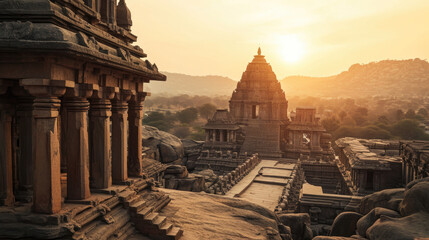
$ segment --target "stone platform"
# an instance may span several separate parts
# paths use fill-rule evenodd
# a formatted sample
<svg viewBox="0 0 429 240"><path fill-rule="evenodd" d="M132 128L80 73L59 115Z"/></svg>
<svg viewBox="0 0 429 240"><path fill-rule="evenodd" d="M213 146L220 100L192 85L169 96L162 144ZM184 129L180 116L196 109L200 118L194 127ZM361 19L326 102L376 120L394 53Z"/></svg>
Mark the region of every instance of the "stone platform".
<svg viewBox="0 0 429 240"><path fill-rule="evenodd" d="M254 203L272 210L280 209L285 210L289 207L296 204L291 202L292 192L295 192L300 189L302 172L298 163L284 163L272 160L262 160L253 170L236 185L231 190L227 192L226 196L245 199L250 202ZM284 204L280 207L283 202Z"/></svg>
<svg viewBox="0 0 429 240"><path fill-rule="evenodd" d="M36 239L54 239L58 238L75 239L137 239L142 234L153 239L179 239L184 231L170 224L167 218L159 215L159 211L171 201L168 195L153 188L153 182L142 179L131 179L133 183L129 186L123 185L115 185L98 193L93 193L90 198L83 201L69 201L63 202L61 211L52 215L32 213L30 204L23 204L12 207L0 207L0 239L20 239L25 238Z"/></svg>

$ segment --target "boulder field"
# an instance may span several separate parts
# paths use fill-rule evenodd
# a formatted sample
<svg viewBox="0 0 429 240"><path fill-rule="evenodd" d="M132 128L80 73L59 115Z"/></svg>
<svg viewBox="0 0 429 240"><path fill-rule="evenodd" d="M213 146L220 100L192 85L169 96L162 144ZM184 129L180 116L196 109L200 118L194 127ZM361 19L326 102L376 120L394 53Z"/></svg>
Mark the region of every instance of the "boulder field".
<svg viewBox="0 0 429 240"><path fill-rule="evenodd" d="M388 189L366 196L361 203L359 213L353 212L345 212L337 216L332 226L331 236L318 236L312 239L321 240L334 240L359 239L382 240L386 239L395 240L411 240L416 239L429 238L429 178L424 178L409 183L405 189Z"/></svg>

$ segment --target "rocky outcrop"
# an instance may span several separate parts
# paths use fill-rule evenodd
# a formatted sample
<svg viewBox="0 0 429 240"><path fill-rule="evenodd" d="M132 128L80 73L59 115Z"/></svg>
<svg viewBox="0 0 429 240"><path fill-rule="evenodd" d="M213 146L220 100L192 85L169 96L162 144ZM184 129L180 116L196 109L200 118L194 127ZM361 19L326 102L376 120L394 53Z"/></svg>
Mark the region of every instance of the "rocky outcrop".
<svg viewBox="0 0 429 240"><path fill-rule="evenodd" d="M359 212L364 215L369 213L370 211L376 207L382 207L397 211L400 203L402 200L404 196L404 190L403 188L399 188L397 189L388 189L384 190L365 196L361 201L360 207L359 208Z"/></svg>
<svg viewBox="0 0 429 240"><path fill-rule="evenodd" d="M160 189L160 191L166 191L172 200L163 210L162 214L172 221L170 222L184 230L184 234L181 240L216 239L221 239L238 240L245 239L264 240L268 239L281 240L278 225L275 214L271 211L265 208L242 199L232 198L211 194L172 190L168 189Z"/></svg>
<svg viewBox="0 0 429 240"><path fill-rule="evenodd" d="M364 217L361 214L353 212L343 212L338 215L335 219L332 225L331 235L334 236L338 236L349 237L356 234L356 224L361 217Z"/></svg>
<svg viewBox="0 0 429 240"><path fill-rule="evenodd" d="M184 151L182 143L180 139L173 135L163 131L158 130L157 128L145 125L142 130L142 143L143 147L149 147L151 151L150 150L149 156L154 158L162 163L170 164L175 162L180 163L184 155Z"/></svg>
<svg viewBox="0 0 429 240"><path fill-rule="evenodd" d="M355 225L356 232L361 239L380 240L384 239L401 240L409 240L429 237L429 228L427 227L429 222L429 177L409 183L405 189L392 189L384 190L367 196L361 201L360 211L366 215L362 217L356 222L354 218L344 218L341 213L335 220L332 228L336 227L336 225L349 226ZM332 231L332 235L336 235L345 236L341 232ZM337 239L335 238L328 238L320 237L314 239ZM354 234L351 227L349 234ZM351 236L350 239L354 239L358 236Z"/></svg>
<svg viewBox="0 0 429 240"><path fill-rule="evenodd" d="M359 219L358 218L357 224L355 221L355 228L360 236L366 237L366 232L382 215L396 218L400 217L400 214L396 211L384 208L376 207L378 208L375 208L369 213L363 217Z"/></svg>
<svg viewBox="0 0 429 240"><path fill-rule="evenodd" d="M290 227L291 231L292 237L295 240L303 240L312 239L313 236L312 231L310 228L310 216L306 213L296 213L292 214L279 214L278 216L280 223L286 226Z"/></svg>
<svg viewBox="0 0 429 240"><path fill-rule="evenodd" d="M189 174L185 166L177 165L171 165L165 170L164 174L165 183L165 187L169 189L174 189L188 191L199 192L205 190L205 179L203 176L195 174Z"/></svg>
<svg viewBox="0 0 429 240"><path fill-rule="evenodd" d="M415 213L424 212L429 213L429 181L423 181L414 185L408 190L407 190L403 200L400 204L399 209L402 216L408 216Z"/></svg>

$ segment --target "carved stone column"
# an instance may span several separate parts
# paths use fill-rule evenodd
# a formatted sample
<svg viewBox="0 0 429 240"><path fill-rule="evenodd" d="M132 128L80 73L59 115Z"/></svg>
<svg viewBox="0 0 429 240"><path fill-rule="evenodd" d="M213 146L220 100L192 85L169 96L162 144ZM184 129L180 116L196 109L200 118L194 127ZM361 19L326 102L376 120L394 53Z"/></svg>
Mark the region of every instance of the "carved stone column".
<svg viewBox="0 0 429 240"><path fill-rule="evenodd" d="M34 98L30 97L19 97L16 112L18 129L19 139L20 147L19 145L20 152L20 156L17 169L18 173L18 191L16 195L16 199L20 201L28 202L32 202L33 192L33 135L32 137L34 120L33 119L33 102Z"/></svg>
<svg viewBox="0 0 429 240"><path fill-rule="evenodd" d="M20 83L29 93L35 97L33 108L34 125L33 132L33 208L35 212L49 214L58 213L61 209L61 193L60 170L60 158L57 123L58 119L60 103L59 96L63 95L68 87L74 87L74 82L70 81L42 79L22 79Z"/></svg>
<svg viewBox="0 0 429 240"><path fill-rule="evenodd" d="M128 179L128 171L127 167L128 151L128 138L127 134L128 128L128 105L127 101L129 101L131 97L131 91L121 90L119 94L116 94L115 98L112 101L112 181L115 183L125 183Z"/></svg>
<svg viewBox="0 0 429 240"><path fill-rule="evenodd" d="M0 205L11 206L14 204L13 183L12 155L12 129L11 125L12 119L6 99L0 99ZM0 95L6 92L7 87L3 86L0 81Z"/></svg>
<svg viewBox="0 0 429 240"><path fill-rule="evenodd" d="M87 97L91 96L94 88L98 89L98 85L88 84L76 84L75 88L67 90L65 97L64 95L63 104L65 105L67 113L65 139L62 140L65 142L65 152L62 157L67 161L67 199L72 200L82 200L90 197L89 178L89 152L88 129L88 124L87 120L88 116L89 104Z"/></svg>
<svg viewBox="0 0 429 240"><path fill-rule="evenodd" d="M205 132L205 141L208 142L209 142L210 138L209 134L210 136L210 130L206 129Z"/></svg>
<svg viewBox="0 0 429 240"><path fill-rule="evenodd" d="M100 189L109 188L112 184L112 167L111 140L110 117L112 116L110 99L111 99L115 96L115 92L119 92L119 88L109 87L104 87L99 89L99 91L94 91L93 95L90 101L90 110L89 114L90 120L90 134L91 142L90 140L91 164L91 175L90 180L91 188Z"/></svg>
<svg viewBox="0 0 429 240"><path fill-rule="evenodd" d="M142 130L143 108L143 102L148 93L145 92L141 92L132 96L129 102L129 154L128 169L129 175L135 177L139 177L143 175L142 168Z"/></svg>

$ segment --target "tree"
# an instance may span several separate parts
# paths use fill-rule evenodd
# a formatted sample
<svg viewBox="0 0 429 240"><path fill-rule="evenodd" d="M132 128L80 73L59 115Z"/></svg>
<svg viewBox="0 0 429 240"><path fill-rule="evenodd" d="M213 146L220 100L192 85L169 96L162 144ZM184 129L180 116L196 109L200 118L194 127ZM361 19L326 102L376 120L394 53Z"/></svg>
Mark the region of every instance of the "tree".
<svg viewBox="0 0 429 240"><path fill-rule="evenodd" d="M391 133L401 138L401 139L412 140L429 140L429 135L425 133L423 128L420 127L418 121L409 119L405 119L398 122L391 127Z"/></svg>
<svg viewBox="0 0 429 240"><path fill-rule="evenodd" d="M428 112L425 108L421 108L418 110L418 114L426 118L427 116L428 118Z"/></svg>
<svg viewBox="0 0 429 240"><path fill-rule="evenodd" d="M196 108L192 107L191 108L187 108L177 113L176 115L179 121L182 123L188 124L193 122L197 119L198 115L198 111Z"/></svg>
<svg viewBox="0 0 429 240"><path fill-rule="evenodd" d="M338 119L335 117L330 117L322 120L321 123L327 131L332 133L340 127L340 123Z"/></svg>
<svg viewBox="0 0 429 240"><path fill-rule="evenodd" d="M416 115L414 110L410 109L406 112L405 116L406 118L411 119L415 118L415 114Z"/></svg>
<svg viewBox="0 0 429 240"><path fill-rule="evenodd" d="M346 116L342 122L342 125L349 126L355 126L356 124L355 120L349 116Z"/></svg>
<svg viewBox="0 0 429 240"><path fill-rule="evenodd" d="M216 110L217 109L215 105L208 103L207 103L198 107L198 111L200 116L208 120L211 116L212 117Z"/></svg>
<svg viewBox="0 0 429 240"><path fill-rule="evenodd" d="M155 121L160 121L165 120L165 115L159 112L150 112L147 117L146 116L143 120L143 123L146 123L144 124Z"/></svg>
<svg viewBox="0 0 429 240"><path fill-rule="evenodd" d="M163 131L167 131L172 128L172 122L174 122L170 119L167 119L165 115L159 112L151 112L142 120L143 124L155 127Z"/></svg>
<svg viewBox="0 0 429 240"><path fill-rule="evenodd" d="M402 120L405 116L404 112L400 109L399 108L396 112L395 116L397 121L398 121Z"/></svg>
<svg viewBox="0 0 429 240"><path fill-rule="evenodd" d="M352 116L355 121L357 125L363 125L367 120L368 113L368 109L364 107L359 107L353 112Z"/></svg>
<svg viewBox="0 0 429 240"><path fill-rule="evenodd" d="M179 127L178 127L173 130L173 134L179 138L182 139L186 138L190 135L190 131L189 127L183 126Z"/></svg>
<svg viewBox="0 0 429 240"><path fill-rule="evenodd" d="M388 118L384 115L378 117L378 122L379 122L386 125L390 123L389 122Z"/></svg>
<svg viewBox="0 0 429 240"><path fill-rule="evenodd" d="M341 110L338 114L338 115L340 119L340 121L343 121L344 119L347 115L347 113L343 110Z"/></svg>

